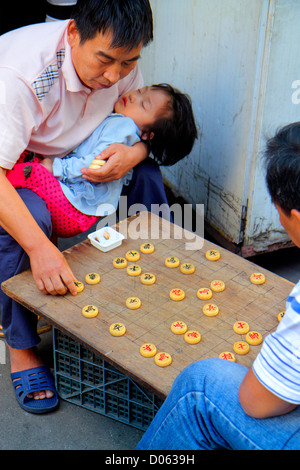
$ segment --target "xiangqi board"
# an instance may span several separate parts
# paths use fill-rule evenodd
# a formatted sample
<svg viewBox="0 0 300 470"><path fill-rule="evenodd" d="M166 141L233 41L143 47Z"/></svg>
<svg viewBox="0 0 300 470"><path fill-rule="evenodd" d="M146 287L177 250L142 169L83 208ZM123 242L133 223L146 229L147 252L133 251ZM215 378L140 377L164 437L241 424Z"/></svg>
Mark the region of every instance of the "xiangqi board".
<svg viewBox="0 0 300 470"><path fill-rule="evenodd" d="M194 244L199 249L190 249L193 245L191 235L175 225L164 222L152 214L145 212L119 223L116 228L125 235L122 245L109 252L100 252L86 240L63 253L77 279L84 284L84 289L75 296L68 294L64 296L46 296L39 292L29 270L5 282L2 286L5 293L93 351L122 372L161 397L167 395L176 376L189 364L205 358L218 357L222 353L234 354L237 363L250 367L262 345L250 345L248 354L237 354L234 349L235 343L245 342L246 334L239 334L232 327L237 322L247 322L251 332L258 332L263 338L277 327L279 313L284 311L286 300L292 288L292 284L276 275L228 251L194 235ZM166 367L158 367L154 357L141 356L140 347L146 344L154 345L158 352L171 357L171 361ZM222 282L226 287L218 292L213 290L209 300L198 298L198 289L209 289L214 281ZM182 334L176 334L170 329L173 323L186 325L187 331L195 341L187 342ZM82 309L90 304L98 309L98 315L89 319L82 314ZM253 284L249 278L255 271L265 275L265 282L260 285ZM113 336L109 330L112 324L124 325L126 332L120 336ZM208 304L217 306L218 312L214 317L203 314L203 307ZM84 280L88 273L99 274L100 282L90 285ZM137 265L142 273L134 276L128 274L127 266ZM126 252L139 252L139 260L131 262L126 259ZM130 223L139 221L138 236L131 236ZM219 259L207 259L206 253L217 249L221 255ZM126 301L131 298L140 300L138 308L128 308ZM181 300L171 300L170 291L185 293ZM170 268L165 262L167 258L179 259L179 264ZM112 262L118 258L126 260L126 267L122 268ZM147 279L154 275L155 281L151 283L142 283L141 276L147 274ZM143 244L151 246L151 250L140 250Z"/></svg>

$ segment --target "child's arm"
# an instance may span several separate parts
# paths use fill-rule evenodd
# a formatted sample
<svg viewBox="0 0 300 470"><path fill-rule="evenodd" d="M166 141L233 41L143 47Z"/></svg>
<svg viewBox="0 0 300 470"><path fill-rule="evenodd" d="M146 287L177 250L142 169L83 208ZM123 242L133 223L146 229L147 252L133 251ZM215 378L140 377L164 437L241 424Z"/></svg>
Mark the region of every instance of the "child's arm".
<svg viewBox="0 0 300 470"><path fill-rule="evenodd" d="M126 145L115 143L111 145L101 152L100 159L107 159L106 163L100 170L92 170L88 168L82 168L82 177L90 182L99 183L99 182L104 183L119 179L149 155L149 150L146 144L140 142L130 147Z"/></svg>
<svg viewBox="0 0 300 470"><path fill-rule="evenodd" d="M111 115L77 148L73 156L60 159L55 159L53 167L54 175L63 182L67 180L71 180L84 178L93 183L106 182L119 179L123 176L138 163L141 161L140 157L143 152L143 158L146 158L145 145L140 142L139 130L132 120L123 116L117 115ZM111 153L112 148L114 153L100 170L95 170L89 169L89 166L96 157L100 154L107 158ZM111 179L99 179L98 175L105 175L110 172ZM89 174L89 178L84 177ZM103 172L104 167L106 168Z"/></svg>
<svg viewBox="0 0 300 470"><path fill-rule="evenodd" d="M66 158L55 158L53 161L52 173L58 180L65 183L70 182L74 182L82 179L82 175L81 170L83 166L90 165L91 159L84 157L79 158L77 157L68 157Z"/></svg>
<svg viewBox="0 0 300 470"><path fill-rule="evenodd" d="M42 160L41 160L40 164L46 168L49 172L53 174L53 159L49 157L46 157Z"/></svg>
<svg viewBox="0 0 300 470"><path fill-rule="evenodd" d="M246 414L255 418L266 418L285 414L293 410L297 405L284 401L264 387L256 377L251 367L247 373L239 389L239 399L242 407Z"/></svg>

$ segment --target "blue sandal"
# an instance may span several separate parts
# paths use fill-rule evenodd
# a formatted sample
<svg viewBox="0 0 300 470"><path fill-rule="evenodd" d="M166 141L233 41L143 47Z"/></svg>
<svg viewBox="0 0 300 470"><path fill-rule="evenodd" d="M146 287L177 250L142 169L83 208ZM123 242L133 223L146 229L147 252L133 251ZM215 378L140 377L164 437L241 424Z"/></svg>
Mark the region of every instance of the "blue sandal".
<svg viewBox="0 0 300 470"><path fill-rule="evenodd" d="M20 406L27 412L39 414L45 413L53 411L58 407L59 401L57 393L50 372L47 367L43 366L29 369L11 374L12 383L15 390L16 398ZM45 390L51 390L55 395L51 398L47 398L35 400L34 398L28 398L27 395L37 391L42 391Z"/></svg>

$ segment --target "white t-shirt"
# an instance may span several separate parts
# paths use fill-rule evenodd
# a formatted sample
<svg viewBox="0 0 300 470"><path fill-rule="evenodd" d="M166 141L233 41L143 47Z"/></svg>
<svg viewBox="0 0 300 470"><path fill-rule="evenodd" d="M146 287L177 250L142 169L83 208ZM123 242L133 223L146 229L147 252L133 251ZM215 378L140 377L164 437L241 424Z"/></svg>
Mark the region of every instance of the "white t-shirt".
<svg viewBox="0 0 300 470"><path fill-rule="evenodd" d="M69 20L30 25L0 36L0 167L11 169L25 148L41 155L63 157L85 140L95 129L113 110L114 104L120 96L131 89L138 89L144 84L138 64L129 75L110 88L92 91L81 83L74 68L71 57L71 49L67 40L67 28Z"/></svg>
<svg viewBox="0 0 300 470"><path fill-rule="evenodd" d="M270 391L285 401L295 404L300 404L300 280L291 292L287 300L285 313L275 332L268 335L265 339L262 347L258 355L253 364L253 371L260 382Z"/></svg>

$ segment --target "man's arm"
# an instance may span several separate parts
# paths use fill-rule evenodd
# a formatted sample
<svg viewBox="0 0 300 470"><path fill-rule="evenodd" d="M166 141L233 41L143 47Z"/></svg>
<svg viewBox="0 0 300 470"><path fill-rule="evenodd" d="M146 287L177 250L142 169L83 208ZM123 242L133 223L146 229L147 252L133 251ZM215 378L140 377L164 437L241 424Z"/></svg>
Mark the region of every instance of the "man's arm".
<svg viewBox="0 0 300 470"><path fill-rule="evenodd" d="M21 199L16 191L5 176L6 170L0 167L0 224L17 242L29 256L31 265L32 273L37 286L41 292L54 295L59 294L64 295L68 290L74 295L76 295L76 289L74 283L75 278L68 265L63 255L50 241L40 228Z"/></svg>
<svg viewBox="0 0 300 470"><path fill-rule="evenodd" d="M266 418L285 414L293 410L297 405L292 404L285 401L276 396L261 384L253 372L252 368L250 368L247 373L239 389L239 399L242 407L246 414L254 418Z"/></svg>

